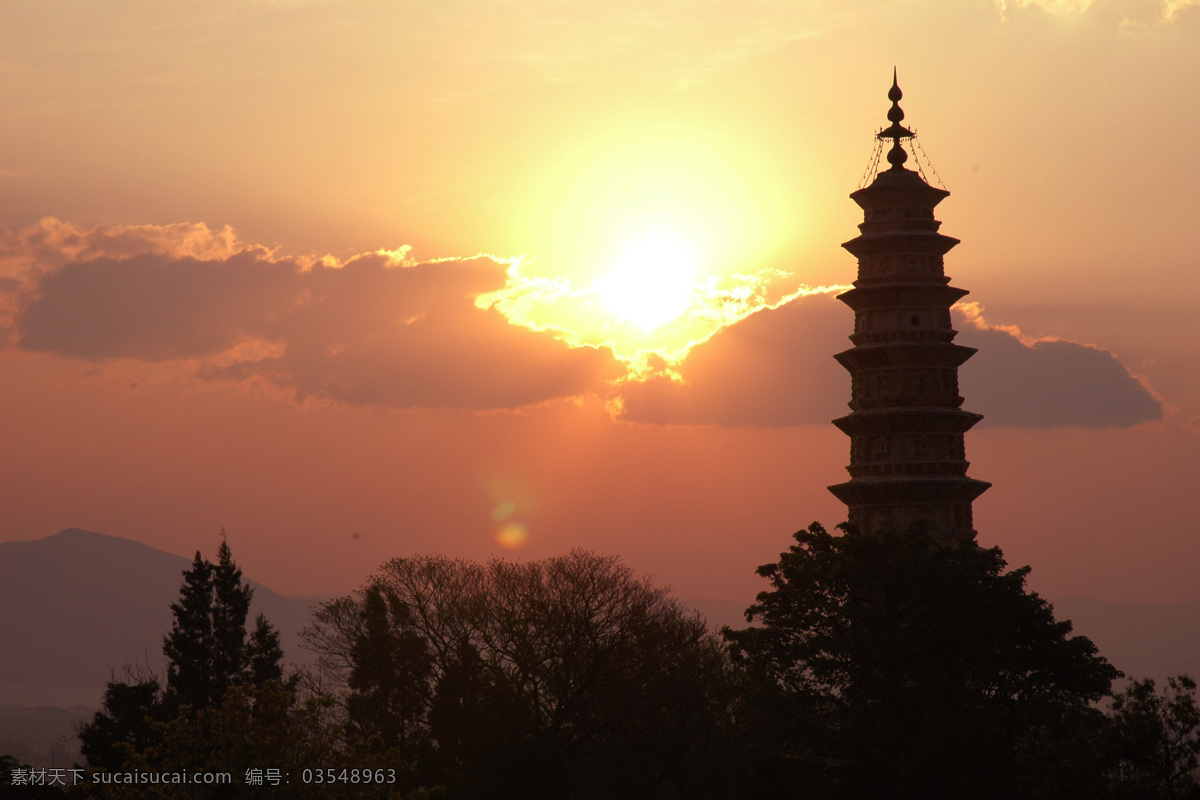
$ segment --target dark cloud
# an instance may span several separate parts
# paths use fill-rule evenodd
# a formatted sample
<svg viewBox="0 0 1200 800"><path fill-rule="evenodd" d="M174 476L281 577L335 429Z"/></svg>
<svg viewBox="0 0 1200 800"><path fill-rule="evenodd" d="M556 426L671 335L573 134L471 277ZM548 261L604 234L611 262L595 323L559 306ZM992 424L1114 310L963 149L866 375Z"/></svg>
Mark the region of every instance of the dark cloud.
<svg viewBox="0 0 1200 800"><path fill-rule="evenodd" d="M663 376L621 388L624 420L662 424L701 424L771 426L825 423L845 412L850 383L848 374L832 359L832 354L849 347L848 332L853 326L853 313L830 295L809 295L775 308L761 310L714 334L708 341L694 347L679 368L684 383Z"/></svg>
<svg viewBox="0 0 1200 800"><path fill-rule="evenodd" d="M337 267L271 258L261 250L248 250L208 261L157 252L68 264L43 276L16 323L21 348L99 361L117 358L150 360L199 359L199 374L206 379L262 379L304 398L315 397L351 405L375 404L398 408L442 406L478 409L512 408L604 388L605 381L624 372L609 350L569 347L547 335L510 324L497 310L476 307L475 296L504 287L508 275L505 263L486 257L402 266L386 254L365 254Z"/></svg>
<svg viewBox="0 0 1200 800"><path fill-rule="evenodd" d="M960 320L957 342L980 351L960 369L960 388L969 409L984 414L984 425L1033 428L1072 426L1122 428L1162 419L1162 402L1108 350L1065 340L1040 340L1026 344L1013 332L1000 328L980 328Z"/></svg>
<svg viewBox="0 0 1200 800"><path fill-rule="evenodd" d="M299 300L303 279L294 263L263 261L250 252L215 261L200 261L190 258L176 259L166 255L146 254L123 260L105 258L81 263L70 263L40 279L35 297L18 318L19 343L23 349L61 354L95 361L114 358L132 358L155 361L208 356L227 350L246 336L262 336L270 321Z"/></svg>
<svg viewBox="0 0 1200 800"><path fill-rule="evenodd" d="M848 335L853 326L853 313L830 295L812 295L798 298L778 308L760 311L725 329L694 348L678 369L684 382L661 378L623 387L623 419L647 423L775 426L823 424L848 412L849 376L831 357L849 346ZM961 370L961 384L966 409L984 414L984 425L1044 428L1065 426L1126 427L1162 418L1162 402L1107 351L1089 345L1059 340L1024 343L1016 330L985 327L956 313L957 342L980 350Z"/></svg>

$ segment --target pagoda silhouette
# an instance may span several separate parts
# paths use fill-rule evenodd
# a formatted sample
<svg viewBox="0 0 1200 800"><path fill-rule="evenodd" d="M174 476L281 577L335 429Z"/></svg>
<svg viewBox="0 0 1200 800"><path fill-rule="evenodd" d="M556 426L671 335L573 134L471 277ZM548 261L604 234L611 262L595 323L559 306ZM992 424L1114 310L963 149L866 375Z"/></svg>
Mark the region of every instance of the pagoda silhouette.
<svg viewBox="0 0 1200 800"><path fill-rule="evenodd" d="M916 155L915 133L902 125L901 93L894 72L888 127L878 132L876 154L867 172L873 172L886 140L893 142L886 157L891 168L878 172L870 184L849 195L865 211L858 236L842 245L858 259L858 275L851 289L838 297L855 312L853 347L834 356L852 377L850 414L832 422L851 438L849 481L828 487L848 508L848 521L863 532L902 528L918 522L943 543L959 543L974 540L972 504L991 484L968 477L963 435L983 417L961 409L957 370L976 350L955 344L949 308L969 292L950 286L944 271L944 255L960 241L941 234L933 210L950 192L928 184ZM905 140L913 150L917 171L906 169Z"/></svg>

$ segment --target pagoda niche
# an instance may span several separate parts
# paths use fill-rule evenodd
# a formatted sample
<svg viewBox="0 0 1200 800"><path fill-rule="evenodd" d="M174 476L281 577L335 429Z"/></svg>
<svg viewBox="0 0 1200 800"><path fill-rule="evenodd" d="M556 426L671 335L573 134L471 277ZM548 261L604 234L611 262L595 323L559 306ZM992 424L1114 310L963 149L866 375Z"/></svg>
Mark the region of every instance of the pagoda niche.
<svg viewBox="0 0 1200 800"><path fill-rule="evenodd" d="M909 155L900 142L913 139L914 133L902 125L901 92L894 77L888 115L890 126L876 134L879 141L893 140L887 156L890 168L877 174L871 184L849 195L865 211L858 236L842 245L858 259L858 276L851 289L838 297L856 312L852 348L834 356L852 377L850 414L833 421L851 440L849 481L828 487L848 508L848 522L865 531L900 529L920 520L937 540L949 543L973 541L972 502L991 485L968 477L963 434L983 417L960 409L963 401L958 388L958 369L976 350L953 343L950 307L969 292L950 286L944 271L944 255L960 241L941 234L933 210L950 192L931 186L919 172L904 168Z"/></svg>

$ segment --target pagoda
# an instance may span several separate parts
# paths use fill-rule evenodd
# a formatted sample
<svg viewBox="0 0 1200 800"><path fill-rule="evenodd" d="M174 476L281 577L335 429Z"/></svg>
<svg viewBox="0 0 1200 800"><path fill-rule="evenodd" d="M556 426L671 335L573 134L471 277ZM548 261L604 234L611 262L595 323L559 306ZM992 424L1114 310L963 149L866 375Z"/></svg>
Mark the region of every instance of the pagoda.
<svg viewBox="0 0 1200 800"><path fill-rule="evenodd" d="M968 477L963 434L983 417L961 409L957 370L976 350L955 344L949 308L969 292L949 285L942 257L960 241L941 234L933 210L950 192L931 186L920 172L904 168L909 156L901 142L914 139L914 133L902 125L901 93L895 78L888 95L893 104L887 115L891 125L877 134L880 149L891 139L887 170L878 172L870 184L849 195L865 211L858 236L842 245L858 259L858 275L851 289L838 297L855 312L853 347L834 356L852 377L850 414L833 421L851 439L849 481L828 487L848 508L848 521L862 531L900 529L919 521L941 543L959 543L973 540L972 502L991 485Z"/></svg>

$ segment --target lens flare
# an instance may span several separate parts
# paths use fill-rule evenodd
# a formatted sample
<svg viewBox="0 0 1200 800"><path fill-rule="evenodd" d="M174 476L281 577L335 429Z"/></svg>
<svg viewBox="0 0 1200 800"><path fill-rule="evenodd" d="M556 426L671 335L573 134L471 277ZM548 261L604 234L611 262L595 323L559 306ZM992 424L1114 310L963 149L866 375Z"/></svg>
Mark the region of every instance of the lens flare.
<svg viewBox="0 0 1200 800"><path fill-rule="evenodd" d="M508 522L497 530L494 537L497 544L508 550L514 550L525 546L528 541L528 531L525 525L519 522Z"/></svg>
<svg viewBox="0 0 1200 800"><path fill-rule="evenodd" d="M501 501L493 510L492 515L493 520L499 522L503 522L512 517L516 510L516 505L514 501L510 500Z"/></svg>

